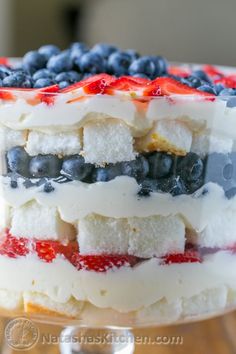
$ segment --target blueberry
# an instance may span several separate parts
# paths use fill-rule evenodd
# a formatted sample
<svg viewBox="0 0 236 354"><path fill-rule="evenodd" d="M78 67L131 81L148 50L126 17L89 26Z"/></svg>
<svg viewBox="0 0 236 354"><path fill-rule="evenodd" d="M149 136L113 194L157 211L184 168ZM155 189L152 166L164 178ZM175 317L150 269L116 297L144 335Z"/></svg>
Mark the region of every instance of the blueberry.
<svg viewBox="0 0 236 354"><path fill-rule="evenodd" d="M107 59L112 53L118 51L118 48L112 45L111 45L104 43L99 43L97 44L90 50L94 53L96 53L103 57Z"/></svg>
<svg viewBox="0 0 236 354"><path fill-rule="evenodd" d="M90 52L84 54L77 60L75 60L75 64L79 67L80 71L84 73L84 72L88 72L94 74L101 73L106 71L106 63L103 57L96 53L94 53L90 51Z"/></svg>
<svg viewBox="0 0 236 354"><path fill-rule="evenodd" d="M85 43L81 42L75 42L71 44L70 49L71 51L76 50L80 50L82 52L88 51L89 49L87 45Z"/></svg>
<svg viewBox="0 0 236 354"><path fill-rule="evenodd" d="M219 95L221 91L225 89L225 87L221 84L216 84L214 85L213 86L215 91L217 95Z"/></svg>
<svg viewBox="0 0 236 354"><path fill-rule="evenodd" d="M117 163L118 164L109 164L108 166L95 169L93 175L93 181L96 182L104 182L109 181L117 177L118 176L122 175L122 168L121 164Z"/></svg>
<svg viewBox="0 0 236 354"><path fill-rule="evenodd" d="M217 93L214 88L215 87L213 87L208 84L202 84L204 85L200 85L198 88L199 91L207 92L213 94L213 95L217 95Z"/></svg>
<svg viewBox="0 0 236 354"><path fill-rule="evenodd" d="M108 59L108 70L110 74L115 74L116 76L120 76L127 75L128 73L128 69L131 63L131 59L130 55L124 52L116 52L112 54L111 54Z"/></svg>
<svg viewBox="0 0 236 354"><path fill-rule="evenodd" d="M68 71L72 69L73 65L72 61L70 57L67 53L60 53L60 54L53 56L50 58L47 64L47 68L52 71L56 73L59 73L64 71Z"/></svg>
<svg viewBox="0 0 236 354"><path fill-rule="evenodd" d="M24 70L25 70L31 74L32 74L38 70L44 68L46 64L47 61L44 56L37 51L31 51L27 53L26 53L22 61Z"/></svg>
<svg viewBox="0 0 236 354"><path fill-rule="evenodd" d="M188 182L184 185L186 185L186 189L188 194L191 194L195 192L199 189L204 185L204 181L203 177L201 177L196 180L197 181Z"/></svg>
<svg viewBox="0 0 236 354"><path fill-rule="evenodd" d="M205 176L205 183L210 182L216 183L223 187L226 191L229 187L229 185L232 181L234 172L234 166L231 159L229 154L213 153L208 155L206 159Z"/></svg>
<svg viewBox="0 0 236 354"><path fill-rule="evenodd" d="M66 72L62 72L56 75L55 80L58 83L63 82L61 81L66 81L70 83L74 83L80 81L82 76L78 73L75 71L70 71Z"/></svg>
<svg viewBox="0 0 236 354"><path fill-rule="evenodd" d="M123 162L121 163L122 167L122 174L125 175L135 178L138 182L140 182L148 175L149 171L149 165L148 161L144 156L140 155L135 160L131 161Z"/></svg>
<svg viewBox="0 0 236 354"><path fill-rule="evenodd" d="M40 54L44 56L47 61L54 55L56 55L60 53L60 49L57 46L53 45L43 45L45 46L41 46L38 51Z"/></svg>
<svg viewBox="0 0 236 354"><path fill-rule="evenodd" d="M150 193L158 191L159 187L159 183L156 179L146 178L142 181L141 186L141 187L138 193L139 196L150 196Z"/></svg>
<svg viewBox="0 0 236 354"><path fill-rule="evenodd" d="M156 65L152 59L152 58L147 56L143 56L133 61L129 68L129 74L132 75L138 74L141 73L146 75L151 78L152 78L155 76L156 70Z"/></svg>
<svg viewBox="0 0 236 354"><path fill-rule="evenodd" d="M236 195L236 187L234 187L236 186L232 187L229 189L225 191L225 195L227 199L231 199L235 197Z"/></svg>
<svg viewBox="0 0 236 354"><path fill-rule="evenodd" d="M62 169L61 174L65 175L65 176L74 180L83 180L89 176L92 172L93 168L92 164L86 163L83 157L79 155L75 155L64 159L62 166Z"/></svg>
<svg viewBox="0 0 236 354"><path fill-rule="evenodd" d="M54 84L54 81L52 79L48 78L42 78L40 79L39 79L35 82L34 87L35 88L41 88L50 86Z"/></svg>
<svg viewBox="0 0 236 354"><path fill-rule="evenodd" d="M39 79L54 78L55 74L50 71L47 69L41 69L37 71L33 74L33 76L32 77L34 81L37 81Z"/></svg>
<svg viewBox="0 0 236 354"><path fill-rule="evenodd" d="M162 76L167 74L167 66L168 66L167 62L165 58L161 56L150 56L151 60L154 62L155 66L155 72L153 76L153 78L155 78L159 76Z"/></svg>
<svg viewBox="0 0 236 354"><path fill-rule="evenodd" d="M4 86L3 85L3 83L1 79L0 80L0 87Z"/></svg>
<svg viewBox="0 0 236 354"><path fill-rule="evenodd" d="M187 78L183 78L182 81L182 82L187 84L189 86L195 88L197 88L203 84L202 80L195 76L188 76Z"/></svg>
<svg viewBox="0 0 236 354"><path fill-rule="evenodd" d="M71 83L67 81L61 81L59 84L59 88L62 89L63 89L71 85Z"/></svg>
<svg viewBox="0 0 236 354"><path fill-rule="evenodd" d="M226 100L228 96L235 96L236 94L236 90L231 88L226 88L220 91L222 92L219 93L219 97L220 96L226 97Z"/></svg>
<svg viewBox="0 0 236 354"><path fill-rule="evenodd" d="M148 157L149 167L149 176L154 179L159 178L165 177L169 175L171 171L173 164L173 158L172 156L165 153L155 152Z"/></svg>
<svg viewBox="0 0 236 354"><path fill-rule="evenodd" d="M234 97L232 97L227 100L227 107L231 108L236 107L236 96Z"/></svg>
<svg viewBox="0 0 236 354"><path fill-rule="evenodd" d="M55 190L55 189L51 184L50 182L46 182L44 185L44 192L49 193Z"/></svg>
<svg viewBox="0 0 236 354"><path fill-rule="evenodd" d="M194 70L192 73L192 75L200 79L201 80L211 84L211 81L207 74L202 70Z"/></svg>
<svg viewBox="0 0 236 354"><path fill-rule="evenodd" d="M194 182L198 180L203 174L204 166L202 159L196 154L194 153L188 153L187 155L180 160L177 166L177 175L178 175L182 177L184 181L189 182Z"/></svg>
<svg viewBox="0 0 236 354"><path fill-rule="evenodd" d="M4 74L6 76L11 74L12 73L12 69L9 68L9 67L2 65L0 65L0 72L2 76Z"/></svg>
<svg viewBox="0 0 236 354"><path fill-rule="evenodd" d="M132 61L137 59L141 56L140 55L136 50L132 49L127 49L129 50L125 50L124 53L128 54L130 57Z"/></svg>
<svg viewBox="0 0 236 354"><path fill-rule="evenodd" d="M32 82L30 78L25 74L21 72L13 72L12 74L6 77L5 78L2 83L3 86L6 87L27 88L31 88L32 86Z"/></svg>
<svg viewBox="0 0 236 354"><path fill-rule="evenodd" d="M0 70L0 80L2 80L7 76L9 75L4 72L1 72Z"/></svg>
<svg viewBox="0 0 236 354"><path fill-rule="evenodd" d="M7 161L7 165L10 171L17 173L23 176L28 176L29 161L29 157L24 148L22 147L16 146L18 147L14 147L9 150L6 155Z"/></svg>
<svg viewBox="0 0 236 354"><path fill-rule="evenodd" d="M179 177L172 176L170 177L164 178L159 181L159 190L165 193L169 193L173 196L181 195L182 194L186 194L186 189L184 184L181 178Z"/></svg>
<svg viewBox="0 0 236 354"><path fill-rule="evenodd" d="M46 155L40 155L33 157L30 161L29 165L29 169L30 175L37 178L44 177L52 178L60 175L61 165L61 161L57 156L50 154Z"/></svg>

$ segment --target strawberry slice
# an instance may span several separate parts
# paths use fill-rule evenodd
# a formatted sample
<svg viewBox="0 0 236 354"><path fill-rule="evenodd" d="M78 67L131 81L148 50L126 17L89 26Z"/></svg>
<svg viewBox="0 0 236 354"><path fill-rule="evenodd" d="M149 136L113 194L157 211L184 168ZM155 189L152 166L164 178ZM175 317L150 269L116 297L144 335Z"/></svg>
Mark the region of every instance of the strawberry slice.
<svg viewBox="0 0 236 354"><path fill-rule="evenodd" d="M60 89L60 93L69 93L79 89L80 88L84 88L86 87L87 92L85 93L93 93L91 94L98 93L102 93L104 89L104 87L114 80L114 77L110 75L103 73L101 74L94 75L88 78L71 85L61 90Z"/></svg>
<svg viewBox="0 0 236 354"><path fill-rule="evenodd" d="M77 252L75 252L72 256L70 262L79 270L83 270L99 272L105 272L109 269L114 268L119 268L125 266L129 266L131 267L138 263L138 258L134 256L126 255L81 255Z"/></svg>
<svg viewBox="0 0 236 354"><path fill-rule="evenodd" d="M172 75L175 75L183 78L187 77L191 74L190 70L184 69L178 66L170 66L168 69L168 73Z"/></svg>
<svg viewBox="0 0 236 354"><path fill-rule="evenodd" d="M6 235L0 244L0 255L2 255L7 256L11 258L16 258L20 256L26 256L29 252L29 244L28 239L22 237L18 238L12 236L7 230Z"/></svg>
<svg viewBox="0 0 236 354"><path fill-rule="evenodd" d="M204 65L203 68L204 72L209 76L212 78L219 78L224 76L224 74L218 69L214 66L212 65Z"/></svg>
<svg viewBox="0 0 236 354"><path fill-rule="evenodd" d="M159 77L151 82L151 83L147 85L146 89L144 91L144 95L151 96L161 96L182 95L196 95L206 97L210 97L214 96L211 93L200 91L194 88L192 88L172 78L163 77Z"/></svg>
<svg viewBox="0 0 236 354"><path fill-rule="evenodd" d="M36 90L39 91L36 95L36 99L38 99L42 102L46 103L47 105L51 105L53 104L55 99L55 95L59 92L59 85L55 84L56 85L49 86L42 89Z"/></svg>
<svg viewBox="0 0 236 354"><path fill-rule="evenodd" d="M149 81L150 83L150 80L142 78L137 78L125 76L123 76L111 82L106 88L105 93L108 94L114 94L114 91L127 91L127 92L139 90L146 86Z"/></svg>
<svg viewBox="0 0 236 354"><path fill-rule="evenodd" d="M8 66L9 62L8 58L6 57L0 57L0 65Z"/></svg>
<svg viewBox="0 0 236 354"><path fill-rule="evenodd" d="M58 255L62 255L66 258L70 260L75 251L79 252L78 251L78 246L77 242L72 242L66 245L64 245L57 241L40 241L36 240L33 248L34 248L39 258L49 263L53 261L57 256Z"/></svg>
<svg viewBox="0 0 236 354"><path fill-rule="evenodd" d="M236 88L236 75L234 74L226 76L225 77L214 80L215 83L220 83L224 85L225 87L230 88Z"/></svg>
<svg viewBox="0 0 236 354"><path fill-rule="evenodd" d="M167 255L167 256L163 258L164 262L164 264L181 263L194 263L196 262L201 263L202 261L201 257L198 251L194 250L188 250L184 252L186 253L179 253Z"/></svg>
<svg viewBox="0 0 236 354"><path fill-rule="evenodd" d="M6 89L0 89L0 99L8 101L9 99L9 101L13 101L15 100L15 96L14 95L11 91L12 90Z"/></svg>

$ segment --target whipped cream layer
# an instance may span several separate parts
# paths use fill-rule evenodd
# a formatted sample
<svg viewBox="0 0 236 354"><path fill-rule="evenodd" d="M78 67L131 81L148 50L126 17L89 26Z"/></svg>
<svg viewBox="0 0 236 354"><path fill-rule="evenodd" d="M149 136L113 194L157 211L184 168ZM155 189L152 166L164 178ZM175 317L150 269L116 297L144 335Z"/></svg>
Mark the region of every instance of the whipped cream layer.
<svg viewBox="0 0 236 354"><path fill-rule="evenodd" d="M65 222L74 223L86 216L93 213L109 217L121 218L132 217L145 217L153 215L169 216L170 215L179 215L183 217L187 225L197 231L202 231L214 216L229 208L236 209L236 197L229 200L225 197L223 189L215 183L208 183L192 195L182 195L174 197L167 193L152 193L147 197L142 197L138 195L140 188L135 179L125 176L120 176L108 182L99 182L91 184L87 184L79 181L74 181L61 184L54 182L51 183L55 190L50 193L43 192L43 186L26 188L23 184L24 179L18 179L18 188L10 188L10 177L0 177L0 195L8 205L15 207L20 206L32 200L35 200L42 205L53 206L57 207L61 217Z"/></svg>
<svg viewBox="0 0 236 354"><path fill-rule="evenodd" d="M105 273L98 273L91 271L77 270L67 261L61 258L57 258L53 263L45 263L29 256L18 259L14 259L0 256L0 278L1 288L13 291L33 291L48 295L52 299L59 302L67 302L73 295L77 300L88 301L97 307L104 308L110 307L121 312L127 312L140 309L148 306L164 298L170 303L182 297L189 298L205 290L219 287L224 285L232 289L236 289L236 255L228 252L222 251L212 255L205 256L203 263L188 263L164 265L160 265L158 259L152 259L139 264L133 268L125 267L118 269L110 270Z"/></svg>
<svg viewBox="0 0 236 354"><path fill-rule="evenodd" d="M0 100L0 123L8 127L15 129L32 129L58 131L69 131L84 126L85 123L91 120L102 119L110 117L120 119L133 128L133 135L138 136L145 135L146 132L151 129L153 122L162 119L177 119L187 121L195 130L210 129L212 132L224 134L236 140L235 119L236 121L236 108L227 108L227 101L216 98L214 101L208 100L194 96L183 96L177 95L170 98L166 97L159 97L152 99L148 102L143 103L124 95L109 96L101 95L80 97L76 97L73 93L61 94L55 96L54 104L48 105L44 102L34 105L28 104L26 98L32 99L33 92L18 92L16 102Z"/></svg>

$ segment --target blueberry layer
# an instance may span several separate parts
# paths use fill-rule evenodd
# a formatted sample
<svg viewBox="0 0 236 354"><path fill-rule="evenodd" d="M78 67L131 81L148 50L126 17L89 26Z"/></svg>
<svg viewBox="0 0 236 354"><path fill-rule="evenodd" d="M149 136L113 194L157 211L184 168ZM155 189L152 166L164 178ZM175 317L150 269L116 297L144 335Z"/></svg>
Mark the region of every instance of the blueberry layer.
<svg viewBox="0 0 236 354"><path fill-rule="evenodd" d="M175 196L183 194L192 194L206 183L211 182L218 184L224 189L226 197L229 199L236 195L236 152L228 154L212 153L203 158L195 153L190 152L184 157L179 157L165 153L157 152L146 154L139 154L135 160L122 162L114 164L108 164L104 167L99 167L85 162L84 158L79 155L74 155L63 158L51 154L45 155L29 156L23 147L14 147L6 153L6 156L8 173L11 177L11 188L17 188L17 178L22 177L26 178L24 184L26 188L36 185L44 184L44 188L45 192L51 192L54 190L50 183L50 179L59 183L63 183L75 180L81 181L86 183L105 182L109 181L119 176L128 176L136 179L140 186L139 195L143 197L149 196L151 192L160 192L169 193Z"/></svg>

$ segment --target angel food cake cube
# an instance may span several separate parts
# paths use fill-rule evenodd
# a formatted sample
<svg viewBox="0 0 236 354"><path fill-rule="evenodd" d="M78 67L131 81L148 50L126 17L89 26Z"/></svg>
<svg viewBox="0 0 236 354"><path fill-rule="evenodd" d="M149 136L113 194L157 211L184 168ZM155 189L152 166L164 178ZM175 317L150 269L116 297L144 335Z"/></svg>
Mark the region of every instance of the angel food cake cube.
<svg viewBox="0 0 236 354"><path fill-rule="evenodd" d="M11 226L10 230L11 234L17 237L21 237L34 238L44 240L56 240L65 241L74 239L75 235L75 230L73 226L63 221L60 217L56 207L43 206L35 202L30 202L20 207L12 208L11 215Z"/></svg>
<svg viewBox="0 0 236 354"><path fill-rule="evenodd" d="M84 128L83 143L84 143L83 150L83 155L86 162L95 164L99 165L103 165L106 163L115 163L117 162L135 160L135 153L133 149L133 139L130 128L125 124L118 120L109 118L105 120L87 123Z"/></svg>
<svg viewBox="0 0 236 354"><path fill-rule="evenodd" d="M0 126L0 150L2 151L6 151L15 146L24 146L26 142L27 135L27 131L23 130L14 130L4 126Z"/></svg>
<svg viewBox="0 0 236 354"><path fill-rule="evenodd" d="M168 253L179 252L184 252L185 238L185 226L182 220L176 216L165 217L159 216L154 216L143 218L139 218L135 217L126 219L125 218L119 219L104 217L96 215L91 215L79 221L79 233L78 238L81 254L128 254L140 257L147 258L155 256L163 256Z"/></svg>
<svg viewBox="0 0 236 354"><path fill-rule="evenodd" d="M35 131L31 131L28 136L26 148L26 151L32 156L40 154L70 155L78 154L82 147L82 131L78 130L77 132L58 133L52 134L47 134L40 132Z"/></svg>
<svg viewBox="0 0 236 354"><path fill-rule="evenodd" d="M145 152L154 151L163 151L171 153L178 155L186 155L190 150L192 142L192 133L190 129L183 122L171 120L162 120L155 122L153 127L149 133L145 136L141 138L137 139L137 149L140 151L147 151Z"/></svg>

